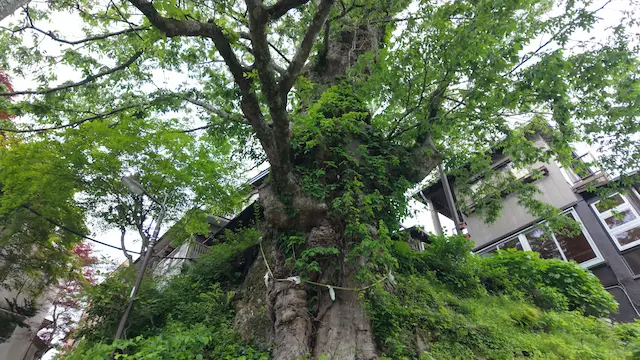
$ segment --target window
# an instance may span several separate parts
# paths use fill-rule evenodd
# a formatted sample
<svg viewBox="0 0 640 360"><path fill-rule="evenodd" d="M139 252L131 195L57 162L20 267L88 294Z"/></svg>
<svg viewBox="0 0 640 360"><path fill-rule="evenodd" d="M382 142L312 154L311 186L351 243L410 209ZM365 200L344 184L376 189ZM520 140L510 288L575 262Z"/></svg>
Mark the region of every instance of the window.
<svg viewBox="0 0 640 360"><path fill-rule="evenodd" d="M640 245L640 216L630 201L631 196L640 197L634 188L631 193L625 194L618 193L611 196L605 201L598 201L592 204L592 207L602 223L620 250L625 250L635 246Z"/></svg>
<svg viewBox="0 0 640 360"><path fill-rule="evenodd" d="M559 232L555 233L545 233L539 224L525 230L514 236L477 252L481 255L487 255L494 252L499 249L506 249L513 248L518 250L535 251L539 253L542 258L555 258L567 261L572 259L586 268L601 263L603 259L581 221L572 208L564 213L578 222L580 226L580 233L576 235L566 235Z"/></svg>
<svg viewBox="0 0 640 360"><path fill-rule="evenodd" d="M484 178L478 180L474 182L470 185L470 188L473 193L476 193L479 188L484 184L488 182L492 184L507 179L508 173L516 180L521 180L525 178L531 174L530 168L518 168L509 160L504 161L494 168L495 171L492 178L488 179Z"/></svg>

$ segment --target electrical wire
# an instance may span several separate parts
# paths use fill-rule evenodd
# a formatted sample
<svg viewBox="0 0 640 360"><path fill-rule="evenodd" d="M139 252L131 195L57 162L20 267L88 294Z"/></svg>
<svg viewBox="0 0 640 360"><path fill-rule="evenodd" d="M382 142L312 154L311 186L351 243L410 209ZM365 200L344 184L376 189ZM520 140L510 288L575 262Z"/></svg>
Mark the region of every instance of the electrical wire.
<svg viewBox="0 0 640 360"><path fill-rule="evenodd" d="M52 224L64 230L82 238L96 243L98 244L129 253L140 255L140 252L124 249L120 247L103 242L85 235L62 224L56 221L25 205L22 205L22 207ZM156 254L154 257L166 259L192 260L194 260L197 258L189 257L163 257Z"/></svg>
<svg viewBox="0 0 640 360"><path fill-rule="evenodd" d="M103 242L93 238L87 236L77 231L67 227L59 223L58 222L47 217L35 210L25 205L21 206L34 214L40 217L54 225L64 230L82 238L108 247L135 254L140 254L140 252L133 251L124 249L120 247Z"/></svg>

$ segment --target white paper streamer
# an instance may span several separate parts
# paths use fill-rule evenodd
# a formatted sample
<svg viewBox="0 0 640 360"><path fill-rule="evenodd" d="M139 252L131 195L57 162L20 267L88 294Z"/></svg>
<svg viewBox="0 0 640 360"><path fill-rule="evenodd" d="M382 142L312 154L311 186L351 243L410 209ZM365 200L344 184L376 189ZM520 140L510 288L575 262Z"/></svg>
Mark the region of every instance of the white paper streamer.
<svg viewBox="0 0 640 360"><path fill-rule="evenodd" d="M297 285L299 285L301 283L301 279L300 276L292 276L294 277L289 277L284 280L287 280L293 282Z"/></svg>

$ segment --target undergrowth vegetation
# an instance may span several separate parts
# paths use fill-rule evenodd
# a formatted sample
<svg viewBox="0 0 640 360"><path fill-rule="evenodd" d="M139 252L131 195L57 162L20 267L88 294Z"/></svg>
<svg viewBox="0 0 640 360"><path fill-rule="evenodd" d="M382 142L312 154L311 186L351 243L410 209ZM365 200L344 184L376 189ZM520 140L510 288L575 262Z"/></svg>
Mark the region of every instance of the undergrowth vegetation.
<svg viewBox="0 0 640 360"><path fill-rule="evenodd" d="M500 252L488 258L471 254L471 242L463 237L438 237L422 252L414 251L406 241L394 241L390 253L397 259L398 267L393 280L369 289L362 297L372 321L376 338L385 359L507 359L522 358L545 359L639 359L640 353L636 352L640 328L637 324L613 324L605 318L616 310L617 305L612 296L601 287L596 277L575 263L540 259L537 253L509 251ZM164 281L147 281L140 294L127 329L127 339L112 344L112 337L128 294L131 274L123 271L93 289L90 295L91 304L83 327L76 333L80 344L62 359L107 359L115 349L115 359L269 359L270 349L243 342L232 326L234 314L232 306L234 291L246 275L248 262L257 256L260 233L253 229L245 229L236 234L228 233L202 258L179 275Z"/></svg>
<svg viewBox="0 0 640 360"><path fill-rule="evenodd" d="M112 344L113 337L127 300L134 274L130 271L120 271L89 292L90 306L86 312L86 317L75 337L80 339L78 346L61 358L68 360L107 359L115 349L115 359L244 359L268 359L270 351L243 343L239 336L231 329L234 313L232 305L234 290L241 282L248 266L247 261L255 257L260 233L253 229L249 228L236 233L229 232L217 243L209 248L209 252L179 275L167 280L162 278L148 279L141 288L126 329L126 340L120 340Z"/></svg>
<svg viewBox="0 0 640 360"><path fill-rule="evenodd" d="M520 358L543 359L623 359L632 358L640 328L637 324L613 324L605 317L617 310L617 304L611 295L602 288L596 277L575 263L541 259L536 252L502 251L490 257L480 257L470 253L473 244L463 237L439 238L434 239L424 252L413 251L406 242L395 242L392 253L398 260L399 266L396 284L386 288L378 287L365 296L367 305L379 343L388 359L509 359Z"/></svg>

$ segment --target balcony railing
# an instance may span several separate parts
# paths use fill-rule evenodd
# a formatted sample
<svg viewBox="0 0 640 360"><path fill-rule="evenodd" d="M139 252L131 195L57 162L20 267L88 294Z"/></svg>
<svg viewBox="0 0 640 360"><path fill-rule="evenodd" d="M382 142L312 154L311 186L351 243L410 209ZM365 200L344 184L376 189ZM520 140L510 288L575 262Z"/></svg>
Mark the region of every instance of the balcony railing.
<svg viewBox="0 0 640 360"><path fill-rule="evenodd" d="M198 258L205 254L207 254L209 250L208 246L196 242L192 242L188 245L190 246L189 251L189 256L187 257L194 258Z"/></svg>
<svg viewBox="0 0 640 360"><path fill-rule="evenodd" d="M209 249L208 246L192 241L183 244L174 250L164 258L159 261L154 272L159 275L172 276L179 273L183 265L187 261L191 261L207 253Z"/></svg>
<svg viewBox="0 0 640 360"><path fill-rule="evenodd" d="M593 154L589 152L587 152L579 156L575 156L572 162L572 165L568 167L563 167L564 172L568 180L574 189L582 189L589 185L589 184L605 182L609 180L607 173L602 168Z"/></svg>

